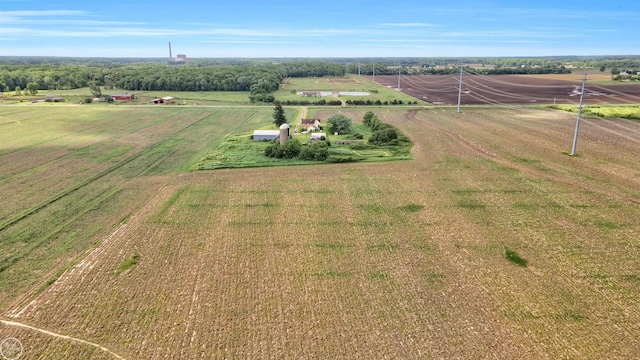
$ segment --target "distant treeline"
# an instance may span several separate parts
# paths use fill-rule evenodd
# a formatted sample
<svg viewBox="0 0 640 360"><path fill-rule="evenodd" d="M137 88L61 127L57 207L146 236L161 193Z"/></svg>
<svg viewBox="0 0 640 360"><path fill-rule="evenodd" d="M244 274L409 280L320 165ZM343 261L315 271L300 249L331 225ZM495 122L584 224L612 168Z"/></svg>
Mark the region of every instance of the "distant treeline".
<svg viewBox="0 0 640 360"><path fill-rule="evenodd" d="M640 69L640 56L598 56L591 57L480 58L347 58L310 60L298 59L194 59L182 64L169 63L166 59L157 58L143 59L91 58L25 57L0 57L0 91L13 91L18 88L25 89L29 83L36 83L38 90L62 90L86 87L91 85L135 91L146 90L173 91L250 91L254 101L271 101L271 93L277 89L286 77L307 77L342 76L346 74L379 75L396 75L400 73L406 75L429 74L458 74L461 63L470 72L488 75L497 74L530 74L571 73L570 67L584 69L597 69L614 73L627 69Z"/></svg>
<svg viewBox="0 0 640 360"><path fill-rule="evenodd" d="M17 88L25 89L28 83L36 83L39 90L62 90L86 87L92 84L108 88L117 88L129 90L191 91L249 91L253 94L270 93L276 90L286 77L304 77L345 76L344 66L326 62L301 62L293 63L250 65L203 65L198 63L178 65L155 63L83 65L74 64L58 65L0 65L0 90L11 91Z"/></svg>

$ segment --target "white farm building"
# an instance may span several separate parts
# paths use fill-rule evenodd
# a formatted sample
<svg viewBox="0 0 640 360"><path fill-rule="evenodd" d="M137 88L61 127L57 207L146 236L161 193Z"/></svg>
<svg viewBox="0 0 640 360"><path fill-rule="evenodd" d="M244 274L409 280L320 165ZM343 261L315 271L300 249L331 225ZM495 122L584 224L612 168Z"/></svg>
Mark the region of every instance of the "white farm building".
<svg viewBox="0 0 640 360"><path fill-rule="evenodd" d="M265 140L270 141L276 139L280 134L280 130L254 130L253 135L253 140L256 141L261 141Z"/></svg>

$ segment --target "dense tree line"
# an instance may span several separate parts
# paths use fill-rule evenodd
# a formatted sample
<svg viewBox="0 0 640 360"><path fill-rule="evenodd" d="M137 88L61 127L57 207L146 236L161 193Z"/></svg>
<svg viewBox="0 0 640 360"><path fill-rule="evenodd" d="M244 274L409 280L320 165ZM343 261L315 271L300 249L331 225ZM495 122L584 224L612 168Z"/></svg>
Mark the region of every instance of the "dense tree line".
<svg viewBox="0 0 640 360"><path fill-rule="evenodd" d="M599 57L544 57L522 58L367 58L321 59L312 61L297 59L195 59L183 64L168 63L166 59L64 58L48 57L0 57L0 91L13 91L17 88L26 89L29 83L36 83L39 90L61 90L87 87L93 83L106 89L119 88L127 90L196 91L250 91L254 101L272 101L270 95L286 77L306 77L343 76L347 73L369 75L397 75L399 70L404 75L421 74L458 74L460 64L478 64L472 69L467 67L468 71L487 75L496 74L529 74L570 73L569 64L580 69L619 70L634 72L640 69L640 56L603 56Z"/></svg>
<svg viewBox="0 0 640 360"><path fill-rule="evenodd" d="M286 77L314 76L344 76L344 70L342 66L331 63L317 62L305 62L274 64L236 65L203 65L197 62L192 64L172 65L160 63L121 64L117 63L103 64L79 64L0 65L0 91L13 91L16 87L25 88L29 82L37 83L39 90L62 90L86 87L93 83L108 89L115 88L130 90L201 91L251 91L258 101L263 101L262 94L268 94L276 90Z"/></svg>

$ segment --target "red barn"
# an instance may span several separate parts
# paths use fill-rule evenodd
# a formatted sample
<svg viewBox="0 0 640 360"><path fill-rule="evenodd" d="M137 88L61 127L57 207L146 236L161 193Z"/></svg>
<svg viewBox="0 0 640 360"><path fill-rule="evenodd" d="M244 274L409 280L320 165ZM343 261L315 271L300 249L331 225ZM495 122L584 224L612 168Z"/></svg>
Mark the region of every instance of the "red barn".
<svg viewBox="0 0 640 360"><path fill-rule="evenodd" d="M110 96L114 99L112 100L123 100L123 101L135 99L135 98L134 94L114 94Z"/></svg>

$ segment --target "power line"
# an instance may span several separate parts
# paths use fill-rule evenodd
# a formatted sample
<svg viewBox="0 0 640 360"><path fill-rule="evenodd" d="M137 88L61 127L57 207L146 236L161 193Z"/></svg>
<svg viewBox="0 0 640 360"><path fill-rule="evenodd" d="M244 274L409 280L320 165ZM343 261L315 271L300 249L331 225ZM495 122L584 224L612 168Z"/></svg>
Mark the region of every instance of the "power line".
<svg viewBox="0 0 640 360"><path fill-rule="evenodd" d="M575 131L571 156L575 156L576 152L577 143L581 114L582 110L583 100L585 89L587 78L587 73L585 73L584 76L581 95L580 98L580 104L578 110L578 114L577 118Z"/></svg>
<svg viewBox="0 0 640 360"><path fill-rule="evenodd" d="M457 112L460 113L461 100L462 90L462 80L463 70L463 66L461 63L460 68L460 77L459 86L458 101Z"/></svg>

